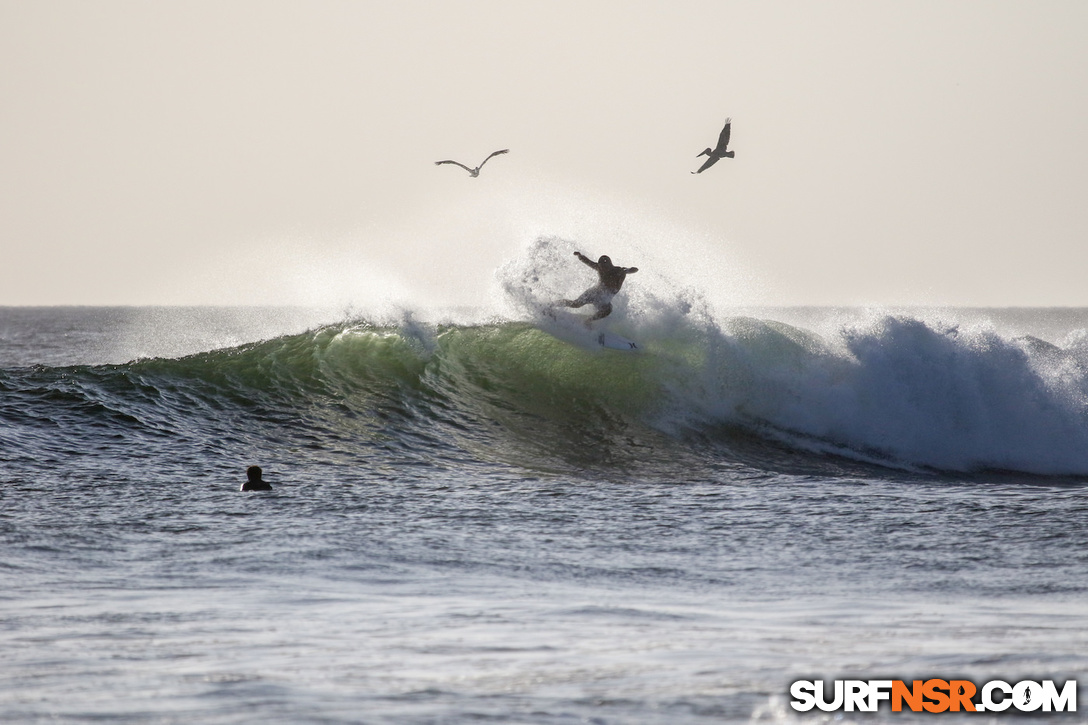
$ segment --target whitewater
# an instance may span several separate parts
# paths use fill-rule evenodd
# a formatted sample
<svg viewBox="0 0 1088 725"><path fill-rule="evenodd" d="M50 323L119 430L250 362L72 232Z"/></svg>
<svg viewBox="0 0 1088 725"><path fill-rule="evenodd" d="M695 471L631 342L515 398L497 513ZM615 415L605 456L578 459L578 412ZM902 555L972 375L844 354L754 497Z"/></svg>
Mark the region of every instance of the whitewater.
<svg viewBox="0 0 1088 725"><path fill-rule="evenodd" d="M694 723L838 720L913 721L912 714L796 713L789 706L789 685L800 678L1076 679L1088 664L1088 309L724 308L646 269L629 279L606 325L640 344L636 354L560 339L537 314L542 304L580 292L570 278L572 241L542 237L495 272L503 304L487 310L311 310L283 308L1 308L0 321L0 719L13 722L392 723ZM239 493L247 465L262 465L271 493Z"/></svg>

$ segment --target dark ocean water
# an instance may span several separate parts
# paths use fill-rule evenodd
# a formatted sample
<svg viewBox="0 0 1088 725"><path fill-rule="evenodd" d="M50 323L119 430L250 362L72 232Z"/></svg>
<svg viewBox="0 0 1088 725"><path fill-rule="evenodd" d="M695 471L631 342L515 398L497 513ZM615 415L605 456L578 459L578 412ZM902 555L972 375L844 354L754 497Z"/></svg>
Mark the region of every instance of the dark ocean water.
<svg viewBox="0 0 1088 725"><path fill-rule="evenodd" d="M697 306L637 298L610 323L643 346L636 355L564 342L524 319L457 316L387 319L287 309L5 308L0 318L0 720L15 722L388 723L692 723L793 720L788 685L801 678L1084 679L1088 646L1088 310L777 309L711 313ZM261 464L274 491L240 494L245 467ZM912 720L886 713L807 715L800 720Z"/></svg>

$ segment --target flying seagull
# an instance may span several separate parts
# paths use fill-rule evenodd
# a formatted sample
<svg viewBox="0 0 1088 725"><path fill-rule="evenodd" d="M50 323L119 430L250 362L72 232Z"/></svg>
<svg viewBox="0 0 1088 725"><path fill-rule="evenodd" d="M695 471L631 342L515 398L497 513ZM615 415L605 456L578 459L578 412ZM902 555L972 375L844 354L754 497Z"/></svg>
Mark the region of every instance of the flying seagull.
<svg viewBox="0 0 1088 725"><path fill-rule="evenodd" d="M478 166L474 168L471 168L459 162L451 160L444 160L435 162L436 165L447 164L453 164L459 166L467 171L472 178L477 178L481 170L488 160L495 156L508 153L509 149L503 149L492 153Z"/></svg>
<svg viewBox="0 0 1088 725"><path fill-rule="evenodd" d="M720 134L717 145L714 149L708 148L696 156L696 158L705 155L709 157L697 171L691 172L696 174L701 173L716 163L722 157L734 158L735 151L726 151L730 137L731 125L731 118L727 118L723 129Z"/></svg>

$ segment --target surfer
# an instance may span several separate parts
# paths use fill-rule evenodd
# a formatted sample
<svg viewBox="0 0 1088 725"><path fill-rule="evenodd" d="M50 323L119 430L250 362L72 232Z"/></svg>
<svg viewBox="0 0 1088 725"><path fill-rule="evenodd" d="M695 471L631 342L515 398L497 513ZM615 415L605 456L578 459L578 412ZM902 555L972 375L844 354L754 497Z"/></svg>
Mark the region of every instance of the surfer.
<svg viewBox="0 0 1088 725"><path fill-rule="evenodd" d="M557 304L567 307L578 308L588 304L595 305L597 312L586 320L587 325L591 322L608 316L612 311L611 299L619 292L627 274L635 273L639 269L635 267L626 268L614 265L609 257L605 255L600 256L596 263L576 250L573 254L581 261L596 270L599 276L598 284L586 291L575 300L561 300Z"/></svg>
<svg viewBox="0 0 1088 725"><path fill-rule="evenodd" d="M272 490L271 485L262 479L262 469L258 466L254 465L247 468L247 481L241 485L240 491L265 491Z"/></svg>

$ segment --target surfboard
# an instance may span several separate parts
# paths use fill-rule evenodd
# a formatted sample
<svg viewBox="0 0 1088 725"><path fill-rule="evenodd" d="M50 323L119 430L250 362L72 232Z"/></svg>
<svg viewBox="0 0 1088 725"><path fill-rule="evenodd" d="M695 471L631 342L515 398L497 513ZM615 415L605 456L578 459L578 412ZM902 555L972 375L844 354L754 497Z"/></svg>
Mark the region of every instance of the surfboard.
<svg viewBox="0 0 1088 725"><path fill-rule="evenodd" d="M617 350L634 351L638 351L639 347L635 342L611 331L603 331L599 333L598 342L601 347Z"/></svg>
<svg viewBox="0 0 1088 725"><path fill-rule="evenodd" d="M583 348L602 348L630 352L639 352L640 348L636 342L608 329L595 329L585 324L586 318L575 314L563 308L546 307L541 309L536 327L556 338Z"/></svg>

